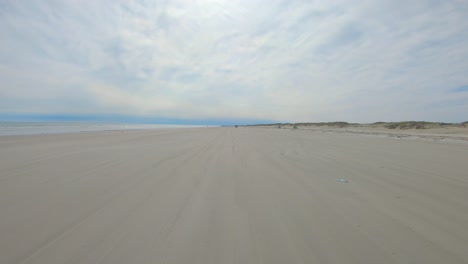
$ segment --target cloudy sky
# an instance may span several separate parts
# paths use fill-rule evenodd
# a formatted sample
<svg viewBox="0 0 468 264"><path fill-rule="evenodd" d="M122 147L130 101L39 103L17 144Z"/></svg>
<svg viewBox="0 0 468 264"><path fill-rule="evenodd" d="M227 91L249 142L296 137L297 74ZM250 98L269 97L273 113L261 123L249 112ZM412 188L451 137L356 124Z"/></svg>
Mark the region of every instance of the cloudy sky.
<svg viewBox="0 0 468 264"><path fill-rule="evenodd" d="M415 120L459 122L468 120L468 2L464 0L424 1L381 0L357 1L328 1L179 0L175 1L85 0L0 0L0 117L23 116L124 116L128 118L141 118L174 120L291 121L342 121L361 122Z"/></svg>

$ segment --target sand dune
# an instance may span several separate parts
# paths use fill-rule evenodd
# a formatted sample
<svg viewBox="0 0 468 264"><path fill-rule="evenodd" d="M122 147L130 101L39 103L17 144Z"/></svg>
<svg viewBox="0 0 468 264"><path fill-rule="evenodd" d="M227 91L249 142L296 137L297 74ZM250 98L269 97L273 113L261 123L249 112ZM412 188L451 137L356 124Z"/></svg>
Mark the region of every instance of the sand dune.
<svg viewBox="0 0 468 264"><path fill-rule="evenodd" d="M0 263L41 263L45 264L84 263L307 263L468 263L468 145L451 142L436 142L350 135L343 133L319 133L303 130L248 128L198 128L146 131L98 132L73 134L0 137Z"/></svg>

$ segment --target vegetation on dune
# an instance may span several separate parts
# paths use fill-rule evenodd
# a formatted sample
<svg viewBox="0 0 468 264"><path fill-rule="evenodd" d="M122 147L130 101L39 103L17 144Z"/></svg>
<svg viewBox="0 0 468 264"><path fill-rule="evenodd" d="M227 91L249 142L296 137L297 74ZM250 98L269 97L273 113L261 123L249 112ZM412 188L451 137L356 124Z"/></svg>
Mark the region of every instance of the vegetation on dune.
<svg viewBox="0 0 468 264"><path fill-rule="evenodd" d="M390 129L397 129L395 128L404 129L423 129L436 128L452 126L456 126L459 124L449 123L434 122L416 121L406 121L402 122L395 122L385 123L384 126Z"/></svg>
<svg viewBox="0 0 468 264"><path fill-rule="evenodd" d="M383 122L381 121L368 124L350 123L342 121L337 121L333 122L315 122L287 123L263 124L253 125L250 126L273 126L279 128L285 128L316 127L324 127L322 126L331 127L341 128L348 127L364 127L368 126L375 127L384 127L390 129L427 129L432 128L455 127L468 127L468 121L460 123L449 123L437 122L415 121L389 122Z"/></svg>
<svg viewBox="0 0 468 264"><path fill-rule="evenodd" d="M372 123L371 125L382 125L388 123L386 122L379 121L379 122Z"/></svg>
<svg viewBox="0 0 468 264"><path fill-rule="evenodd" d="M355 125L356 124L351 124L347 122L341 121L337 121L335 122L328 122L310 123L296 123L296 125L301 126L324 126L341 127L346 127L351 125Z"/></svg>

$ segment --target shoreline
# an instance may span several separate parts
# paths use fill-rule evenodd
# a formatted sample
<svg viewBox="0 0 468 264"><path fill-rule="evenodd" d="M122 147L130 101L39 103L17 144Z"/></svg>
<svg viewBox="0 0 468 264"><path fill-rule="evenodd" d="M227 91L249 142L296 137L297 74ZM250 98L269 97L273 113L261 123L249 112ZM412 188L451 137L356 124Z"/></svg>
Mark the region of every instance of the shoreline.
<svg viewBox="0 0 468 264"><path fill-rule="evenodd" d="M191 128L202 127L204 126L190 125L178 125L156 124L136 124L102 123L71 122L70 122L0 122L0 136L29 135L54 134L81 133L107 131L120 131L143 130L175 129L180 128Z"/></svg>

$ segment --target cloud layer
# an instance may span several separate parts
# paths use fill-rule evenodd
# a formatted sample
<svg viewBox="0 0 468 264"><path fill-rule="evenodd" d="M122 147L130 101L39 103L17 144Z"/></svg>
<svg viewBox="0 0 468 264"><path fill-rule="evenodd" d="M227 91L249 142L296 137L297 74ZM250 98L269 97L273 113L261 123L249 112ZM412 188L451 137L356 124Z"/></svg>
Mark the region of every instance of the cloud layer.
<svg viewBox="0 0 468 264"><path fill-rule="evenodd" d="M465 88L468 84L468 3L461 1L231 1L210 0L192 1L124 1L33 0L29 1L1 1L0 9L0 113L99 115L149 116L184 119L249 119L283 121L324 121L341 120L357 122L369 122L383 120L432 120L458 122L468 120L468 92Z"/></svg>

